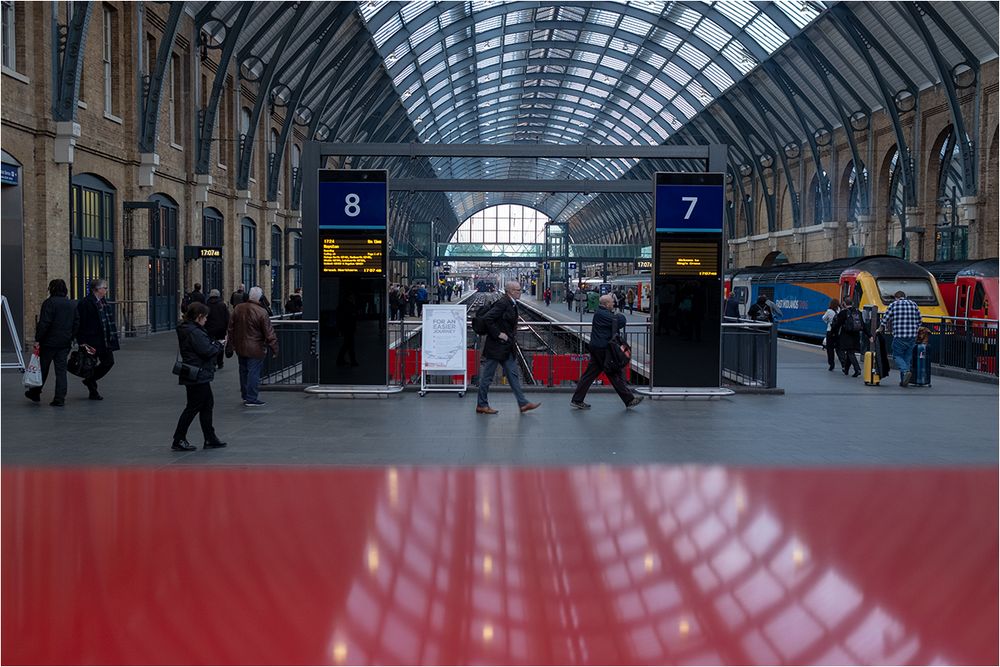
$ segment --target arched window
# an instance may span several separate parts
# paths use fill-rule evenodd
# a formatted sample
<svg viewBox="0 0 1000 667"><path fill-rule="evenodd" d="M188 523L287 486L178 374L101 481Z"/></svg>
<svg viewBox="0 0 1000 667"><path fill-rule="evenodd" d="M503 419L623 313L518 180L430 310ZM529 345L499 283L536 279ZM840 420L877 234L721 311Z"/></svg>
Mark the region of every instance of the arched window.
<svg viewBox="0 0 1000 667"><path fill-rule="evenodd" d="M250 128L252 116L251 110L247 107L242 107L241 110L240 134L241 150L246 150L250 151L250 166L249 175L251 179L255 178L255 173L252 150L250 146L244 146L247 139Z"/></svg>
<svg viewBox="0 0 1000 667"><path fill-rule="evenodd" d="M290 246L290 265L289 263L291 286L292 289L297 289L302 287L302 236L300 232L296 232L291 235L289 240Z"/></svg>
<svg viewBox="0 0 1000 667"><path fill-rule="evenodd" d="M203 210L203 221L202 246L223 247L223 238L224 219L222 213L214 208L208 207ZM226 294L223 278L223 259L219 258L205 258L201 259L203 272L203 292L207 294L212 289L219 289L221 294Z"/></svg>
<svg viewBox="0 0 1000 667"><path fill-rule="evenodd" d="M274 225L271 229L271 256L270 260L271 278L271 302L273 312L280 313L283 302L282 275L282 232L280 227Z"/></svg>
<svg viewBox="0 0 1000 667"><path fill-rule="evenodd" d="M242 260L241 281L245 284L247 291L258 282L256 278L257 272L256 226L253 220L245 216L241 223L241 240Z"/></svg>
<svg viewBox="0 0 1000 667"><path fill-rule="evenodd" d="M277 168L279 156L277 155L280 136L278 129L272 128L270 135L271 139L269 149L269 175L271 169ZM282 183L280 177L278 180L278 193L281 194L282 190Z"/></svg>
<svg viewBox="0 0 1000 667"><path fill-rule="evenodd" d="M114 275L114 239L116 190L111 184L96 175L83 173L75 175L72 182L71 219L71 248L70 289L72 298L79 299L87 296L86 285L87 281L94 278L106 278L109 282L109 298L116 298Z"/></svg>

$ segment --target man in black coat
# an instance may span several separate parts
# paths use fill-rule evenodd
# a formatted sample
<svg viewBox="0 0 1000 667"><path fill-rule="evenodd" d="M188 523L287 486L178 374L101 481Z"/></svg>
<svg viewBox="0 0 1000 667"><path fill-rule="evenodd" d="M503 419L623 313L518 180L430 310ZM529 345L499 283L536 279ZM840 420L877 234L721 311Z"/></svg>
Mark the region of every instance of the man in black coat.
<svg viewBox="0 0 1000 667"><path fill-rule="evenodd" d="M842 307L832 321L829 335L837 339L837 354L840 360L843 374L847 375L850 367L854 369L853 377L861 376L861 368L856 355L861 351L861 336L864 329L863 315L852 303L850 298L844 298L841 303Z"/></svg>
<svg viewBox="0 0 1000 667"><path fill-rule="evenodd" d="M92 279L90 283L90 291L87 297L81 300L78 305L79 319L78 342L88 347L91 352L97 355L99 363L91 376L83 380L83 384L88 388L90 400L104 400L98 391L97 381L106 376L115 363L113 352L120 349L113 307L107 303L108 282L103 279Z"/></svg>
<svg viewBox="0 0 1000 667"><path fill-rule="evenodd" d="M245 284L241 283L238 287L232 294L230 298L230 305L234 308L241 303L244 303L248 301L248 295L245 289Z"/></svg>
<svg viewBox="0 0 1000 667"><path fill-rule="evenodd" d="M42 304L35 335L35 340L39 345L40 350L39 354L43 386L47 378L50 365L54 361L56 377L54 397L50 405L56 407L64 407L67 390L67 360L71 345L79 327L79 315L76 302L67 297L68 291L65 282L61 279L55 279L49 282L48 288L50 295ZM27 389L25 396L35 402L39 403L42 387Z"/></svg>
<svg viewBox="0 0 1000 667"><path fill-rule="evenodd" d="M600 373L604 372L627 408L634 407L642 401L643 397L635 395L626 385L621 368L612 370L606 368L606 357L609 343L614 336L625 327L627 321L624 315L613 313L614 300L611 294L604 294L599 299L599 306L593 318L589 347L591 357L589 363L578 384L571 401L571 406L577 409L590 409L590 405L584 402L587 392Z"/></svg>
<svg viewBox="0 0 1000 667"><path fill-rule="evenodd" d="M221 298L221 293L216 288L210 291L207 304L209 310L204 328L210 337L214 340L220 341L226 339L230 314L228 306ZM217 366L221 369L224 365L224 355L220 354L217 361Z"/></svg>
<svg viewBox="0 0 1000 667"><path fill-rule="evenodd" d="M489 406L488 391L498 365L502 367L504 373L520 407L521 413L536 409L541 404L529 402L521 386L517 361L514 355L515 347L515 334L518 320L517 300L521 293L521 285L516 281L508 281L505 287L505 294L494 303L484 318L488 332L482 355L482 361L479 376L479 386L476 412L482 414L495 414L499 412Z"/></svg>

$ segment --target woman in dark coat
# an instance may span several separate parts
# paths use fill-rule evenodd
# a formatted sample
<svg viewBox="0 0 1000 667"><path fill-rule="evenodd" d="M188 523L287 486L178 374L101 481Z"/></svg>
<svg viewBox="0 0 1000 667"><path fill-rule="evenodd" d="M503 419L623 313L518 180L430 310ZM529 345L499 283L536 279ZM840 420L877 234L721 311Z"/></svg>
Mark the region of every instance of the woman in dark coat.
<svg viewBox="0 0 1000 667"><path fill-rule="evenodd" d="M212 339L204 328L210 308L204 304L195 302L189 305L182 322L177 328L180 360L188 368L179 377L179 383L186 388L187 402L174 433L172 447L173 451L191 451L197 448L186 441L187 429L197 414L204 437L204 448L209 449L225 447L227 443L219 441L212 424L214 400L210 385L214 377L217 359L224 348L224 343Z"/></svg>

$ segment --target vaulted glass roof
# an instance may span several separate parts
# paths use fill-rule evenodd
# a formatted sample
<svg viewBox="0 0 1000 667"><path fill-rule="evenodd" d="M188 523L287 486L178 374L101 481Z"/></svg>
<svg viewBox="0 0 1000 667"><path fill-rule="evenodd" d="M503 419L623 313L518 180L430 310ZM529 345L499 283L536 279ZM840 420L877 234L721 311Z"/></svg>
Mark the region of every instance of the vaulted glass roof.
<svg viewBox="0 0 1000 667"><path fill-rule="evenodd" d="M364 2L359 9L421 141L432 143L482 143L515 142L623 144L652 145L663 141L822 13L822 2L666 2L662 1L577 3L567 5L479 0L463 2ZM620 176L632 164L627 160L600 166L605 178ZM467 163L476 173L453 174L458 177L483 175L485 164Z"/></svg>

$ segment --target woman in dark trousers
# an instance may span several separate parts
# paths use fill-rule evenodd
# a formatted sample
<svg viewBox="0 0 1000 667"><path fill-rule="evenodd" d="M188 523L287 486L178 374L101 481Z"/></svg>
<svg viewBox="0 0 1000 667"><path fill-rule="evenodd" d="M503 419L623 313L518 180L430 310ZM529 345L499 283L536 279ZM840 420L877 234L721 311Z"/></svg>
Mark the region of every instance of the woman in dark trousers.
<svg viewBox="0 0 1000 667"><path fill-rule="evenodd" d="M186 388L187 402L177 424L173 438L172 451L191 451L197 448L186 441L188 428L197 414L204 437L204 448L209 449L225 447L227 443L219 441L212 424L214 401L211 384L214 377L217 359L224 348L224 343L212 339L204 328L209 311L208 305L195 302L188 307L182 322L177 328L180 355L182 363L197 369L197 377L192 378L181 375L178 382Z"/></svg>
<svg viewBox="0 0 1000 667"><path fill-rule="evenodd" d="M66 283L61 279L55 279L49 282L48 290L51 296L43 302L37 325L35 339L40 348L40 361L43 386L47 378L50 365L54 362L55 372L55 391L51 406L58 407L64 406L67 392L67 360L73 340L76 336L79 325L79 315L76 302L66 297L68 293ZM40 401L42 387L27 389L25 396L36 403Z"/></svg>
<svg viewBox="0 0 1000 667"><path fill-rule="evenodd" d="M599 306L593 318L589 347L591 357L588 365L577 386L570 403L573 408L584 410L592 407L583 401L591 385L601 372L605 372L617 393L627 408L635 407L644 399L629 390L623 376L623 369L607 370L605 365L608 343L625 326L627 321L624 315L613 313L614 300L611 294L606 294L599 297Z"/></svg>

